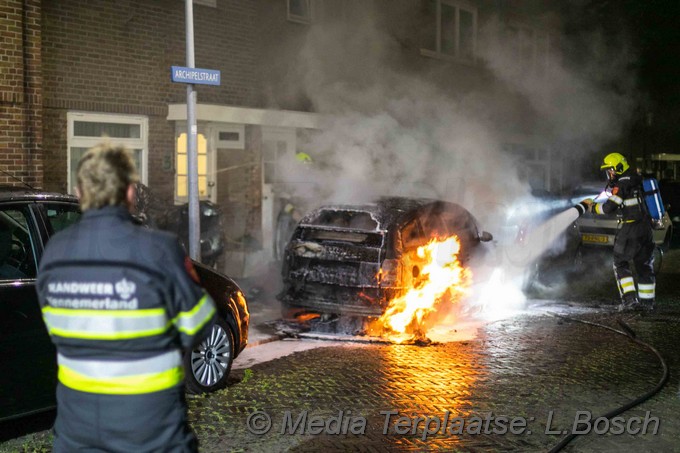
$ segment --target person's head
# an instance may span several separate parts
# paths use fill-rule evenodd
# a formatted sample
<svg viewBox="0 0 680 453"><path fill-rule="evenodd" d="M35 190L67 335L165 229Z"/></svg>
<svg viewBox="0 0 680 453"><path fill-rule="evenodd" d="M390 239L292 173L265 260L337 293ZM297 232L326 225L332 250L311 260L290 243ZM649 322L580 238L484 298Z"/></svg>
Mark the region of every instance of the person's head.
<svg viewBox="0 0 680 453"><path fill-rule="evenodd" d="M82 210L97 209L107 206L132 206L134 199L134 185L137 181L138 177L134 162L129 151L122 146L114 146L107 143L103 143L88 150L79 163L77 169L77 191Z"/></svg>
<svg viewBox="0 0 680 453"><path fill-rule="evenodd" d="M608 179L613 180L617 177L621 175L630 168L625 157L618 153L611 153L604 157L603 163L600 168L605 171Z"/></svg>

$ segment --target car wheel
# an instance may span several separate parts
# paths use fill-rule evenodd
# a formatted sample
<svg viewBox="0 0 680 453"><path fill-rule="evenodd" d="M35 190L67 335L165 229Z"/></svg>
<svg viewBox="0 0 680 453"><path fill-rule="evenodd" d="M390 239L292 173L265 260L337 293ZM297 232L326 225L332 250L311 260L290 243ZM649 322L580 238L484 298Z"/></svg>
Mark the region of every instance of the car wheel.
<svg viewBox="0 0 680 453"><path fill-rule="evenodd" d="M186 373L186 386L188 391L192 393L202 393L211 392L225 387L234 357L234 336L231 328L224 319L218 318L207 336L191 350L187 351L184 357L184 362Z"/></svg>
<svg viewBox="0 0 680 453"><path fill-rule="evenodd" d="M673 227L671 226L670 226L667 231L662 244L661 243L661 248L663 252L668 252L669 248L670 249L673 231Z"/></svg>

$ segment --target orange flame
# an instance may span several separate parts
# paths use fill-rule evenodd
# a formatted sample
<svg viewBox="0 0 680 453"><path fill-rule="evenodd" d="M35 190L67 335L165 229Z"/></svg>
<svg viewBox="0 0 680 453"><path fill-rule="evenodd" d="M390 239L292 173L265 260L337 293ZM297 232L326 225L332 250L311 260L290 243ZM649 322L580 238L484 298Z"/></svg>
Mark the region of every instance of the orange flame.
<svg viewBox="0 0 680 453"><path fill-rule="evenodd" d="M471 272L460 264L458 257L461 246L457 235L442 239L434 238L427 244L418 248L415 252L404 254L400 261L400 267L404 270L400 284L406 290L403 294L391 300L385 312L377 321L380 326L392 332L402 334L414 334L418 337L424 337L429 324L432 325L432 315L439 313L446 314L451 305L457 303L470 287L472 276Z"/></svg>

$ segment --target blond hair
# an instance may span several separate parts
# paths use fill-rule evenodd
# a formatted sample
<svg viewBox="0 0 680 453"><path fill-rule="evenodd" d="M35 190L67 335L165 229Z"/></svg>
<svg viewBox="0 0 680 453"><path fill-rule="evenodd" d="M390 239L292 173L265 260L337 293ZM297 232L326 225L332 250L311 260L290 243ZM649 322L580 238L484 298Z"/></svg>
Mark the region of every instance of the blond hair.
<svg viewBox="0 0 680 453"><path fill-rule="evenodd" d="M102 143L88 150L79 163L77 169L77 183L80 194L80 204L83 211L90 209L97 209L107 206L125 205L126 201L126 195L128 187L138 181L138 177L134 162L129 151L124 146L114 146L108 143Z"/></svg>

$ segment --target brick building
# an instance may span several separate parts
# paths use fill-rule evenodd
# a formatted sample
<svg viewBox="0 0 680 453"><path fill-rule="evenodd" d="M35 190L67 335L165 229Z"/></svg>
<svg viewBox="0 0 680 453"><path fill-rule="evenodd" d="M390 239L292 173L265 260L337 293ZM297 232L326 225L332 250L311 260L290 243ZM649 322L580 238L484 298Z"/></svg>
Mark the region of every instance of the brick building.
<svg viewBox="0 0 680 453"><path fill-rule="evenodd" d="M453 94L490 87L502 96L517 96L503 89L479 60L480 31L485 24L500 17L517 54L529 72L540 71L549 62L550 48L554 43L553 22L532 19L546 12L537 6L527 9L523 2L480 0L387 1L319 0L194 0L194 18L196 66L221 70L221 86L196 86L198 101L199 190L202 196L219 204L224 210L229 248L227 270L236 276L271 258L280 188L275 177L278 157L296 152L300 138L323 127L315 101L300 86L280 84L292 70L289 57L304 43L312 26L352 26L369 6L381 19L381 26L395 39L397 56L389 63L403 66L404 70L444 87ZM6 0L1 8L0 92L0 183L18 184L18 180L52 191L71 192L74 185L74 168L81 155L104 135L133 149L143 182L149 186L157 199L169 204L186 202L186 86L170 82L170 66L185 63L184 1L178 0ZM550 185L552 158L547 144L535 133L535 122L528 109L523 113L512 112L512 118L522 117L522 122L503 121L508 151L527 161L544 187Z"/></svg>
<svg viewBox="0 0 680 453"><path fill-rule="evenodd" d="M33 186L41 186L43 178L42 132L42 90L41 65L41 20L40 1L7 0L0 7L0 36L2 43L0 50L0 168L0 184L17 185L21 181Z"/></svg>

